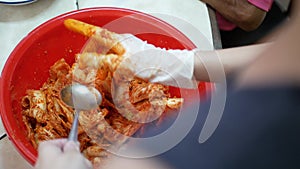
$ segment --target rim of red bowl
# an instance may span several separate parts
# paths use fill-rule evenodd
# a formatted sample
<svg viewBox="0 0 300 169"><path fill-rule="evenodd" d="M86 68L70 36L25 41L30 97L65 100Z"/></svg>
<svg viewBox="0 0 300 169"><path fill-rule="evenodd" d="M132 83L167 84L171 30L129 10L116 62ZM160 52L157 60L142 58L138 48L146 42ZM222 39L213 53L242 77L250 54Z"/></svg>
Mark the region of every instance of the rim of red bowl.
<svg viewBox="0 0 300 169"><path fill-rule="evenodd" d="M21 58L23 53L33 44L37 37L33 35L42 31L42 33L45 33L56 27L61 24L63 24L63 20L69 17L80 15L88 15L94 12L105 11L114 11L118 14L136 14L142 18L150 21L156 24L160 24L164 27L169 29L172 31L172 35L176 35L191 47L196 47L185 35L175 28L166 22L151 15L138 11L124 8L110 7L96 7L92 8L87 8L68 12L57 16L45 22L38 26L34 29L26 36L22 39L11 53L8 58L5 64L1 74L0 81L0 113L2 120L3 125L7 133L9 138L19 152L29 163L34 164L36 160L36 155L29 152L26 147L24 142L20 141L17 136L12 136L14 127L9 121L9 117L5 114L9 111L11 112L8 114L13 114L11 108L10 99L10 86L12 78L12 73L11 72L15 70L18 62Z"/></svg>

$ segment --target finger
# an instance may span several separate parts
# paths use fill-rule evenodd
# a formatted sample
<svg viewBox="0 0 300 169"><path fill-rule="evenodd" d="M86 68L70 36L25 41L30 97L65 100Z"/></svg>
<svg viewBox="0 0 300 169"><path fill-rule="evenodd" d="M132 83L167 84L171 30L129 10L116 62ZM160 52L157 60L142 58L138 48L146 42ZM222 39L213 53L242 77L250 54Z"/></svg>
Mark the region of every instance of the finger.
<svg viewBox="0 0 300 169"><path fill-rule="evenodd" d="M65 139L54 139L56 140L52 140L41 142L39 145L38 151L40 156L46 155L50 157L54 157L62 153L62 149L67 142L67 140Z"/></svg>
<svg viewBox="0 0 300 169"><path fill-rule="evenodd" d="M69 141L64 145L63 150L65 152L80 152L79 143L76 143L72 141Z"/></svg>
<svg viewBox="0 0 300 169"><path fill-rule="evenodd" d="M57 139L46 141L47 143L57 147L63 148L62 147L69 141L65 138L61 138L63 139Z"/></svg>
<svg viewBox="0 0 300 169"><path fill-rule="evenodd" d="M85 163L88 169L92 169L93 167L92 163L87 159L85 157Z"/></svg>
<svg viewBox="0 0 300 169"><path fill-rule="evenodd" d="M53 140L45 141L40 143L38 149L38 159L35 165L35 168L39 168L41 165L42 164L48 164L49 160L50 159L54 159L58 156L62 154L62 147L64 146L67 141L66 139L55 139L57 140Z"/></svg>
<svg viewBox="0 0 300 169"><path fill-rule="evenodd" d="M78 169L92 169L93 167L90 161L89 161L79 152L67 152L60 158L60 162L62 162L64 166L65 167L60 167L63 169L63 168ZM67 160L67 164L66 162ZM70 162L71 160L71 164Z"/></svg>

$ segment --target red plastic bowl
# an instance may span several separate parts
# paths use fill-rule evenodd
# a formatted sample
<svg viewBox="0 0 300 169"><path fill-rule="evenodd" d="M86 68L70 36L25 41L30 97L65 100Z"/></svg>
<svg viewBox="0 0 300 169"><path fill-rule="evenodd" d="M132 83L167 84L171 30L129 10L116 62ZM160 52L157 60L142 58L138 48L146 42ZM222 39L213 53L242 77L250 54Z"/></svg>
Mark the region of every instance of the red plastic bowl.
<svg viewBox="0 0 300 169"><path fill-rule="evenodd" d="M26 36L16 47L10 55L3 70L0 85L0 111L3 123L9 137L17 149L26 160L32 164L34 164L37 158L37 152L27 139L26 134L26 130L22 120L20 100L24 96L27 89L39 89L49 76L48 72L51 65L61 58L65 58L68 63L73 63L75 54L80 52L87 39L81 35L68 30L63 26L63 21L68 18L78 19L95 25L108 27L106 29L120 33L130 33L135 34L142 39L157 46L176 49L190 49L195 48L194 44L178 30L166 23L152 16L139 12L125 9L115 8L89 8L70 12L59 16L52 19L39 26ZM199 83L199 93L204 94L207 87L205 83ZM178 90L173 89L173 95L178 94Z"/></svg>

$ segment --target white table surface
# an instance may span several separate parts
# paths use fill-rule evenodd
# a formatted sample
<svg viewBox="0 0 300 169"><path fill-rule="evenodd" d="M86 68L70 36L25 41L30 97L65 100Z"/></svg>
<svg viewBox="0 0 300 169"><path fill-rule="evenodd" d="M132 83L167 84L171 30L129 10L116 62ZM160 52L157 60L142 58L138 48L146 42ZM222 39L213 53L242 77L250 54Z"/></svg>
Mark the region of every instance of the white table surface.
<svg viewBox="0 0 300 169"><path fill-rule="evenodd" d="M156 16L166 21L177 28L193 41L196 46L204 50L209 50L213 49L212 44L213 44L211 27L207 7L201 2L197 0L185 0L184 2L180 0L145 0L141 1L123 0L44 0L40 0L35 3L23 6L8 6L0 4L0 72L1 72L9 55L14 48L29 32L42 23L56 16L69 11L91 7L116 7L127 8L144 12ZM33 168L17 151L7 137L0 141L0 169L31 169ZM2 122L0 120L0 135L5 132Z"/></svg>

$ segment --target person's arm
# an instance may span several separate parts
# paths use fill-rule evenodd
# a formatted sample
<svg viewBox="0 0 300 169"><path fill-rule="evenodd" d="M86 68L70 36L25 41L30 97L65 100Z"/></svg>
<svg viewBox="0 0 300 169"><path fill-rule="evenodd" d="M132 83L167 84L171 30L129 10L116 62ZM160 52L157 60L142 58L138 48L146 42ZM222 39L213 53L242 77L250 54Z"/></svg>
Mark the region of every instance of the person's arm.
<svg viewBox="0 0 300 169"><path fill-rule="evenodd" d="M242 29L246 31L250 31L254 30L260 26L266 15L266 11L263 10L257 7L250 3L246 0L200 0L203 2L209 5L222 15L225 18L235 24Z"/></svg>
<svg viewBox="0 0 300 169"><path fill-rule="evenodd" d="M239 86L243 87L250 86L255 86L269 84L278 84L280 85L284 83L292 84L296 84L300 85L300 69L299 62L300 64L300 59L299 55L300 51L299 45L300 37L299 31L300 27L300 1L294 1L293 6L294 10L290 21L284 26L272 34L279 34L275 42L269 47L273 50L268 50L264 52L248 67L240 73L237 79Z"/></svg>
<svg viewBox="0 0 300 169"><path fill-rule="evenodd" d="M197 81L209 81L218 82L220 77L220 73L225 73L226 76L237 71L243 67L249 64L254 60L255 60L257 56L269 47L271 43L266 43L264 44L259 44L248 46L232 48L216 50L212 51L196 51L195 57L194 68L194 75ZM210 73L211 77L208 77Z"/></svg>
<svg viewBox="0 0 300 169"><path fill-rule="evenodd" d="M225 49L206 51L202 51L197 49L191 50L169 50L158 48L133 36L129 36L131 37L121 41L127 49L131 49L133 51L139 51L138 54L133 54L125 60L131 61L123 65L130 66L136 75L136 76L154 83L160 83L172 86L179 86L183 88L191 88L195 87L193 79L199 81L220 82L224 79L224 75L228 75L237 71L248 64L253 60L271 44L269 43L259 44L248 46ZM166 72L168 73L161 73Z"/></svg>

